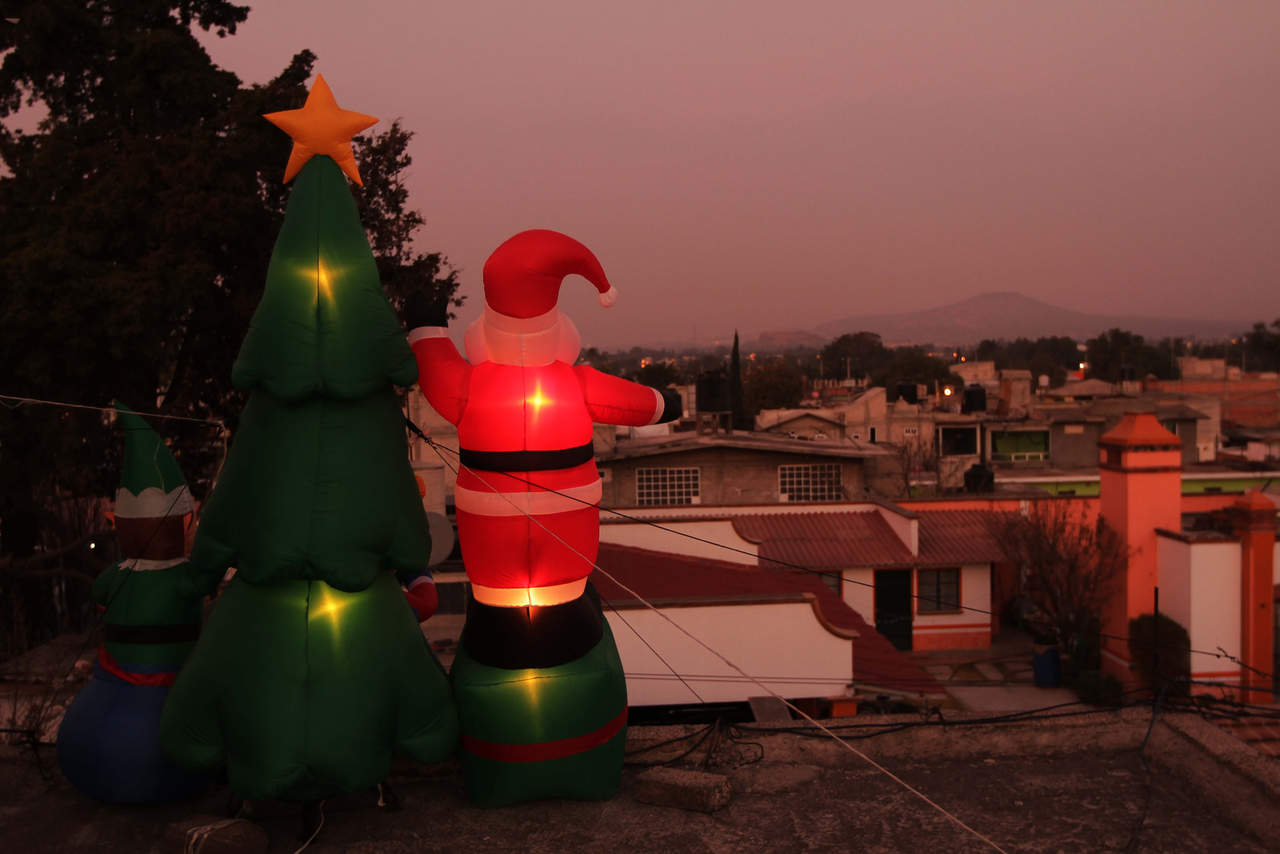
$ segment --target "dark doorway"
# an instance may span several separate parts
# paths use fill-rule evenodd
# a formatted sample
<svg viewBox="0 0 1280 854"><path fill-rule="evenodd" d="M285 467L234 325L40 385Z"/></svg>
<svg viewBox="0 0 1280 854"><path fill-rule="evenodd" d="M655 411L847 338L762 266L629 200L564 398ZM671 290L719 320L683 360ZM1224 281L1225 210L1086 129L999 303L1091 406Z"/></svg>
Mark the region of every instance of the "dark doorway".
<svg viewBox="0 0 1280 854"><path fill-rule="evenodd" d="M912 646L911 570L876 570L874 578L874 600L876 629L899 650L910 651Z"/></svg>

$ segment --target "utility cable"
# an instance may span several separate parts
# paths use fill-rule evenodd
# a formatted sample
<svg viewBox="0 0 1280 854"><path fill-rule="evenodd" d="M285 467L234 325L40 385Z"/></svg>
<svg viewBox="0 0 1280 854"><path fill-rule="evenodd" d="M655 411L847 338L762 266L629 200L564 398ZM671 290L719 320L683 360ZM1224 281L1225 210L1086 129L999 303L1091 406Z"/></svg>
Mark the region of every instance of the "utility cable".
<svg viewBox="0 0 1280 854"><path fill-rule="evenodd" d="M643 517L634 516L611 508L601 506L590 501L537 483L517 475L504 472L503 476L536 488L600 510L629 521L635 522L706 545L771 563L791 569L821 576L839 575L844 583L875 589L874 583L844 577L842 570L821 570L758 554L683 531L668 527ZM436 451L443 461L442 450L458 456L457 451L433 440L406 416L405 423L412 431ZM1190 653L1231 660L1264 677L1275 679L1272 675L1248 666L1224 651L1216 652L1192 649ZM992 617L998 616L992 611L956 603L957 609ZM1129 637L1103 633L1101 637L1118 640L1129 641ZM910 598L934 602L931 598L913 592ZM450 470L458 470L449 464Z"/></svg>
<svg viewBox="0 0 1280 854"><path fill-rule="evenodd" d="M677 679L681 682L700 703L705 705L706 701L689 683L648 641L642 634L633 627L611 602L601 599L610 610L650 651L671 673ZM647 674L623 674L637 676L647 676Z"/></svg>
<svg viewBox="0 0 1280 854"><path fill-rule="evenodd" d="M629 587L588 558L535 517L495 488L473 469L469 469L475 477L491 491L500 496L521 514L579 557L586 563L669 623L680 632L735 671L784 704L854 754L924 801L960 827L1002 854L1008 853L988 837L973 828L923 793L858 749L762 682L748 674L727 658L690 632L634 590Z"/></svg>
<svg viewBox="0 0 1280 854"><path fill-rule="evenodd" d="M15 405L3 404L10 409L16 409L28 404L47 405L64 408L87 410L102 412L119 412L118 408L113 406L99 406L41 399L4 394L0 394L0 401L14 401ZM136 414L152 418L183 421L216 425L225 430L225 423L218 419L205 419L187 416L172 415L155 412L134 412Z"/></svg>

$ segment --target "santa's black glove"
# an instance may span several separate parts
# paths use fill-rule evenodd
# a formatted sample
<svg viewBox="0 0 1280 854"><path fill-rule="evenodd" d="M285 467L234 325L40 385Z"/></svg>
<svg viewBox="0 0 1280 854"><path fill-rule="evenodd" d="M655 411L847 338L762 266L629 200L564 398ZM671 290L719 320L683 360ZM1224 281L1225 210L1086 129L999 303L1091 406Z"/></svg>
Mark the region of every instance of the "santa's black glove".
<svg viewBox="0 0 1280 854"><path fill-rule="evenodd" d="M447 327L449 300L448 295L437 295L421 290L410 295L405 302L403 314L406 328L410 330L421 327Z"/></svg>

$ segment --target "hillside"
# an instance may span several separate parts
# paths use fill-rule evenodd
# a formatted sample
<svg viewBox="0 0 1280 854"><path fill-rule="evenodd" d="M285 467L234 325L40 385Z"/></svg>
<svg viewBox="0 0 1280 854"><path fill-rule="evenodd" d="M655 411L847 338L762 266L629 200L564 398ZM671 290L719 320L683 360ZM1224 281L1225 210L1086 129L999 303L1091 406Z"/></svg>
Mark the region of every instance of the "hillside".
<svg viewBox="0 0 1280 854"><path fill-rule="evenodd" d="M1154 340L1170 336L1209 338L1227 337L1252 327L1252 320L1233 322L1200 319L1098 314L1073 311L1013 292L990 292L954 303L923 311L845 317L822 324L814 330L821 338L830 339L842 334L866 330L878 333L887 344L930 343L941 345L971 345L985 338L1002 338L1064 336L1085 340L1113 327L1132 331Z"/></svg>

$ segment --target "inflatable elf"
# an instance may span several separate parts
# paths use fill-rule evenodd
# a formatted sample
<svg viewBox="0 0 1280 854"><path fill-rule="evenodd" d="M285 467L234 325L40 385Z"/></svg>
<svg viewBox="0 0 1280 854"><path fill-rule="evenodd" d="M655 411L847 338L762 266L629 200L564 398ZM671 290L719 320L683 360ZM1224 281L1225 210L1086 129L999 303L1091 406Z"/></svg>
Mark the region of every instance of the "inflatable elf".
<svg viewBox="0 0 1280 854"><path fill-rule="evenodd" d="M616 791L621 773L626 719L626 686L617 651L597 598L586 583L598 551L601 483L592 448L593 422L636 426L672 420L680 415L680 399L672 389L662 392L575 364L581 343L572 321L556 308L561 281L573 273L584 277L599 291L601 304L609 307L617 297L596 257L580 242L557 232L536 229L512 236L493 253L483 269L485 311L465 334L466 360L446 336L446 305L421 297L411 300L407 312L408 337L418 361L420 387L431 405L458 428L461 452L455 495L459 541L473 596L451 677L462 727L463 769L471 799L489 806L545 797L606 798Z"/></svg>
<svg viewBox="0 0 1280 854"><path fill-rule="evenodd" d="M91 679L67 710L58 733L57 752L60 769L76 788L102 802L144 803L174 800L192 795L207 785L208 777L176 767L161 752L159 738L161 711L174 679L198 638L202 616L201 597L183 583L194 504L180 469L162 439L139 415L116 403L125 442L122 482L116 496L114 516L122 560L98 576L92 588L92 598L104 611L103 639Z"/></svg>
<svg viewBox="0 0 1280 854"><path fill-rule="evenodd" d="M193 548L190 576L196 589L211 591L229 566L237 568L169 698L162 723L162 742L169 755L187 767L210 770L225 766L232 793L241 798L314 802L338 793L371 788L387 777L395 751L426 762L445 759L457 748L457 722L446 676L431 652L400 586L420 576L429 562L427 523L408 458L402 410L394 387L414 384L418 369L382 286L344 174L358 181L349 138L376 120L339 108L320 77L302 109L267 116L295 139L285 180L297 177L267 274L265 291L233 369L234 385L250 393L223 472L204 510Z"/></svg>

